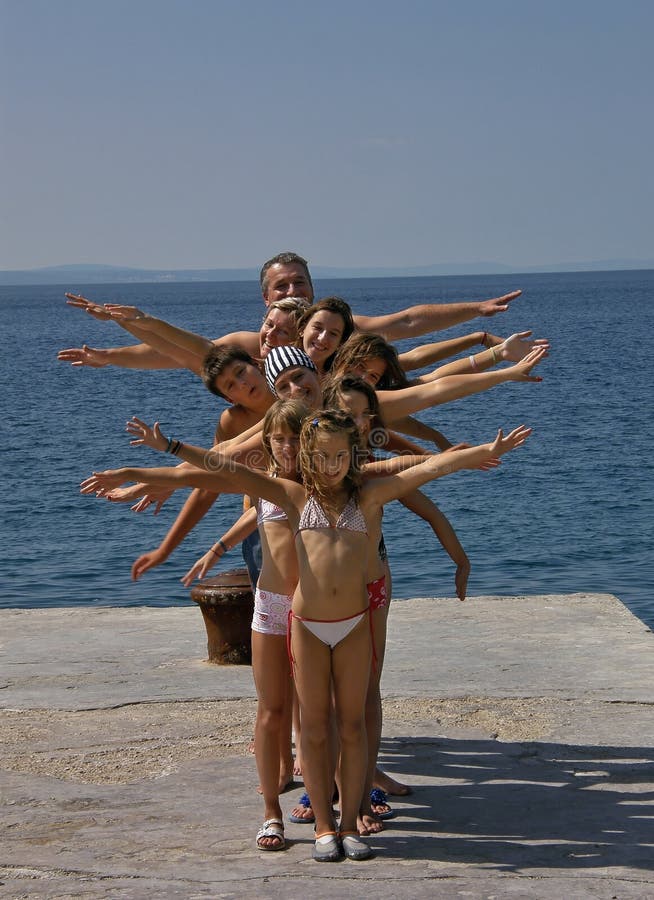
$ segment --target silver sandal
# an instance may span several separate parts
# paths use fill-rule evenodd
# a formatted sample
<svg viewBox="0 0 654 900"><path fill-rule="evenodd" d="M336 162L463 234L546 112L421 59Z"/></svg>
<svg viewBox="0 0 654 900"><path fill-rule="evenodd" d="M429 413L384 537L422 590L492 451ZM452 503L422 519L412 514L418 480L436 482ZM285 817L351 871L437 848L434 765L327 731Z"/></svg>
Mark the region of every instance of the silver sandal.
<svg viewBox="0 0 654 900"><path fill-rule="evenodd" d="M256 837L256 848L262 851L277 851L285 849L284 825L282 820L275 818L265 820ZM278 843L274 844L264 844L260 843L263 838L277 838Z"/></svg>

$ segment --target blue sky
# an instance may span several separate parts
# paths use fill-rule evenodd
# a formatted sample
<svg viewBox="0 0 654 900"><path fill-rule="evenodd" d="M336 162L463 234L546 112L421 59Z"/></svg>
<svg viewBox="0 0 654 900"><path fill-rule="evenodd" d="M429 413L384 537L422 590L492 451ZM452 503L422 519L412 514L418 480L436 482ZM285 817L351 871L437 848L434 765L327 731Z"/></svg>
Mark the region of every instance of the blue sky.
<svg viewBox="0 0 654 900"><path fill-rule="evenodd" d="M355 0L314 3L301 0L0 0L0 207L0 270L80 262L177 268L255 266L280 249L293 248L318 265L416 265L432 263L494 261L520 266L602 259L654 257L654 78L654 3L631 0L550 0L453 0L449 2Z"/></svg>

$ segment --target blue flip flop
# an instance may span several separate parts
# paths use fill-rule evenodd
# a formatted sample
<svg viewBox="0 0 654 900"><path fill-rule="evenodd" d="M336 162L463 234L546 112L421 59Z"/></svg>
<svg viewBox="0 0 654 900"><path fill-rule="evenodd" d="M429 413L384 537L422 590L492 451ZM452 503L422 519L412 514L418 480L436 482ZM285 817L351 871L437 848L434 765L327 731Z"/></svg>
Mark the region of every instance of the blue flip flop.
<svg viewBox="0 0 654 900"><path fill-rule="evenodd" d="M387 796L385 792L375 787L371 792L370 795L371 808L376 806L385 806L389 808L384 812L378 812L373 808L372 811L374 815L383 820L391 819L396 815L395 811L391 808L387 801Z"/></svg>
<svg viewBox="0 0 654 900"><path fill-rule="evenodd" d="M291 813L288 817L290 822L298 824L314 824L315 820L315 816L311 814L311 817L304 817L296 816ZM309 797L307 793L303 793L299 799L297 805L304 807L306 809L310 809L311 805Z"/></svg>

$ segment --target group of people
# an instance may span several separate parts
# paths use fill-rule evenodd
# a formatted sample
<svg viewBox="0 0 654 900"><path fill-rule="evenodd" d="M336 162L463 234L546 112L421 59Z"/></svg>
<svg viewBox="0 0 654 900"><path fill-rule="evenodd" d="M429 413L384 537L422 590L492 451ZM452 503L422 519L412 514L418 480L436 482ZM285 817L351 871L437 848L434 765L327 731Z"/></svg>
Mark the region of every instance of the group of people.
<svg viewBox="0 0 654 900"><path fill-rule="evenodd" d="M548 353L548 342L523 331L503 338L483 330L398 353L390 341L423 334L505 311L520 292L480 302L419 305L381 316L357 317L343 299L331 296L315 302L307 261L290 251L267 260L261 271L261 288L266 309L260 331L240 331L211 340L129 306L95 303L79 295L67 294L68 302L97 318L115 321L140 343L101 350L85 346L60 351L59 358L75 366L143 368L187 368L201 377L208 390L228 402L219 419L212 448L195 447L134 416L126 426L134 445L143 444L179 458L176 467L126 468L93 473L82 483L81 492L131 503L136 511L161 504L179 487L192 491L159 547L140 556L131 567L134 579L165 560L223 493L244 494L244 512L182 577L185 584L205 575L223 554L240 542L253 584L252 665L258 700L254 749L264 807L264 822L255 839L261 851L278 851L286 846L280 795L301 773L307 791L290 814L290 821L315 825L315 860L366 859L373 853L365 837L381 830L392 813L386 794L410 791L376 767L382 728L380 681L384 657L391 576L382 531L383 506L395 498L428 523L456 566L455 593L465 599L470 563L448 519L420 489L427 482L462 469L488 469L497 466L502 455L522 445L532 430L522 425L479 446L453 445L444 435L412 417L421 410L480 392L506 381L538 382L532 371ZM412 379L407 374L476 347L482 348ZM426 450L415 439L432 442L437 450ZM377 459L379 447L389 452Z"/></svg>

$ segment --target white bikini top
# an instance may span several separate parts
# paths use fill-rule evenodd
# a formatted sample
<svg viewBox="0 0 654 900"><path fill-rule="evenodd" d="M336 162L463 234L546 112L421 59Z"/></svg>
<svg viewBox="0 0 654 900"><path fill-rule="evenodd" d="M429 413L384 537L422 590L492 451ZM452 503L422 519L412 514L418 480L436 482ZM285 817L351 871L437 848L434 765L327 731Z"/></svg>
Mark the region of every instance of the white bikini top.
<svg viewBox="0 0 654 900"><path fill-rule="evenodd" d="M283 509L272 502L259 497L257 505L257 525L267 521L287 521L287 514Z"/></svg>

